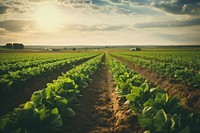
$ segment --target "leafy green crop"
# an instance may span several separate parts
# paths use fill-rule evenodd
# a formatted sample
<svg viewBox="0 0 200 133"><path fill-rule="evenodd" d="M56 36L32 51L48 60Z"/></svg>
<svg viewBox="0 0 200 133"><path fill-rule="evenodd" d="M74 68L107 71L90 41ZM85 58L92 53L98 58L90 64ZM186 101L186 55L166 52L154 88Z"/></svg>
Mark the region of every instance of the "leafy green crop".
<svg viewBox="0 0 200 133"><path fill-rule="evenodd" d="M0 76L0 93L5 92L9 89L14 89L21 84L22 84L26 81L30 79L35 78L39 76L43 75L58 69L64 66L69 66L67 67L72 68L74 64L78 61L85 59L90 58L96 55L92 54L89 54L82 57L78 57L68 58L66 60L66 57L61 59L60 60L48 63L49 61L44 64L39 65L32 67L24 68L21 70L14 71L10 71L6 74ZM40 61L42 61L41 59Z"/></svg>
<svg viewBox="0 0 200 133"><path fill-rule="evenodd" d="M115 56L122 58L135 64L158 72L165 74L178 80L181 80L188 84L191 88L198 89L200 88L200 64L200 59L199 52L195 51L191 52L180 51L175 53L173 52L154 52L156 53L150 52L144 52L118 53L114 53Z"/></svg>
<svg viewBox="0 0 200 133"><path fill-rule="evenodd" d="M167 93L162 90L158 87L153 87L149 82L139 75L140 74L135 73L122 63L121 63L114 59L108 56L109 60L108 59L108 64L113 74L114 79L117 85L117 92L121 92L118 94L125 96L133 113L138 117L139 124L147 131L145 132L156 133L195 133L200 132L200 118L199 114L195 114L187 111L182 108L182 103L177 96L169 97Z"/></svg>
<svg viewBox="0 0 200 133"><path fill-rule="evenodd" d="M79 94L80 90L85 88L91 80L90 77L93 73L99 66L103 55L100 55L91 59L84 63L72 69L61 76L58 77L58 79L53 81L53 83L48 83L46 88L42 90L37 91L33 93L30 101L26 102L23 108L16 108L15 111L8 114L0 118L0 132L5 133L13 132L22 133L51 133L59 131L62 124L62 118L72 117L76 115L75 111L72 108L73 102L77 100L77 95Z"/></svg>

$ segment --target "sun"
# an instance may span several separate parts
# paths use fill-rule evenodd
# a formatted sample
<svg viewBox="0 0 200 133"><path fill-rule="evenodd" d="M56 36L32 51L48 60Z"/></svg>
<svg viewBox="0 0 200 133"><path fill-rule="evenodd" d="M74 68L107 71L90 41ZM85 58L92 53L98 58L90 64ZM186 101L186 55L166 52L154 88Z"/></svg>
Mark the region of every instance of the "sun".
<svg viewBox="0 0 200 133"><path fill-rule="evenodd" d="M36 11L34 15L34 18L40 28L45 30L52 31L58 29L60 27L64 20L64 16L59 9L52 5L43 5L39 7L38 6L38 10L37 8Z"/></svg>

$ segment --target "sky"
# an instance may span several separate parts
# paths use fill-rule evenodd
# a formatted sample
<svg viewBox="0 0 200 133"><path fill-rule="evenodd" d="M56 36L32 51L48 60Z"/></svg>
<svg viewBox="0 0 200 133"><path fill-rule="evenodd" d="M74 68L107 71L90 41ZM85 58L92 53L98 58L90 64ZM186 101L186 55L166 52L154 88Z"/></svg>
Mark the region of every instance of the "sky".
<svg viewBox="0 0 200 133"><path fill-rule="evenodd" d="M200 45L200 0L16 0L0 0L0 44L19 42L25 44L36 44L70 45L100 44L107 45Z"/></svg>

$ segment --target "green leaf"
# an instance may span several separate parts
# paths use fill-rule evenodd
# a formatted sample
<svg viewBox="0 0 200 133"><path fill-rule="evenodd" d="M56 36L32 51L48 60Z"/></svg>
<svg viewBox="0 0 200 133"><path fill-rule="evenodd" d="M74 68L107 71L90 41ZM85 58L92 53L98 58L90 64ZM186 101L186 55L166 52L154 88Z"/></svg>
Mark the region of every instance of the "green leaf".
<svg viewBox="0 0 200 133"><path fill-rule="evenodd" d="M67 92L72 93L76 90L74 89L68 89Z"/></svg>
<svg viewBox="0 0 200 133"><path fill-rule="evenodd" d="M66 110L66 114L72 117L74 117L76 114L74 110L73 110L69 107L67 107Z"/></svg>
<svg viewBox="0 0 200 133"><path fill-rule="evenodd" d="M152 109L152 107L147 106L142 110L142 114L144 114L150 112Z"/></svg>
<svg viewBox="0 0 200 133"><path fill-rule="evenodd" d="M149 86L148 83L143 83L140 87L142 88L144 92L148 91L149 90Z"/></svg>
<svg viewBox="0 0 200 133"><path fill-rule="evenodd" d="M26 104L26 108L25 106L26 109L23 109L17 110L16 114L17 118L17 123L20 125L18 126L24 128L29 129L33 129L35 127L39 126L40 123L37 122L39 122L38 111L33 107L35 106L31 106L33 105L29 103L31 102L27 102Z"/></svg>
<svg viewBox="0 0 200 133"><path fill-rule="evenodd" d="M145 102L144 102L143 106L145 107L146 106L150 106L151 104L152 102L153 104L154 99L150 98Z"/></svg>
<svg viewBox="0 0 200 133"><path fill-rule="evenodd" d="M43 109L41 109L38 111L40 119L40 120L44 120L46 116L46 109L44 105L42 108Z"/></svg>
<svg viewBox="0 0 200 133"><path fill-rule="evenodd" d="M158 101L166 103L167 102L169 98L167 93L157 93L156 96L155 100Z"/></svg>
<svg viewBox="0 0 200 133"><path fill-rule="evenodd" d="M171 120L171 128L175 128L174 127L176 123L174 119L172 117Z"/></svg>
<svg viewBox="0 0 200 133"><path fill-rule="evenodd" d="M132 88L131 93L137 96L140 96L141 88L134 86L132 86Z"/></svg>
<svg viewBox="0 0 200 133"><path fill-rule="evenodd" d="M44 99L45 98L44 91L45 90L39 90L41 91L37 91L33 93L31 97L31 102L32 100L35 104L36 105L41 104L43 98Z"/></svg>
<svg viewBox="0 0 200 133"><path fill-rule="evenodd" d="M126 94L126 99L130 101L134 101L136 97L136 96L132 94L128 94L127 96Z"/></svg>
<svg viewBox="0 0 200 133"><path fill-rule="evenodd" d="M154 122L154 126L159 129L162 129L160 128L164 127L165 124L167 120L167 116L164 110L162 109L160 110L158 110L155 117Z"/></svg>
<svg viewBox="0 0 200 133"><path fill-rule="evenodd" d="M59 99L60 102L64 104L67 104L68 102L69 101L65 98L63 97Z"/></svg>
<svg viewBox="0 0 200 133"><path fill-rule="evenodd" d="M65 98L60 96L56 96L55 99L56 103L60 106L64 106L63 107L68 103L68 100Z"/></svg>
<svg viewBox="0 0 200 133"><path fill-rule="evenodd" d="M25 111L26 110L31 109L33 109L35 106L33 102L26 102L24 106Z"/></svg>
<svg viewBox="0 0 200 133"><path fill-rule="evenodd" d="M168 94L166 93L163 98L164 101L165 99L165 102L168 102L169 98Z"/></svg>
<svg viewBox="0 0 200 133"><path fill-rule="evenodd" d="M45 89L46 99L50 99L51 97L52 89L48 87Z"/></svg>
<svg viewBox="0 0 200 133"><path fill-rule="evenodd" d="M149 130L147 130L142 133L151 133L151 131Z"/></svg>
<svg viewBox="0 0 200 133"><path fill-rule="evenodd" d="M149 127L152 123L152 119L151 118L143 117L145 116L142 116L138 117L139 124L144 128Z"/></svg>
<svg viewBox="0 0 200 133"><path fill-rule="evenodd" d="M157 88L151 88L150 91L150 93L154 92Z"/></svg>
<svg viewBox="0 0 200 133"><path fill-rule="evenodd" d="M51 112L53 113L51 114L58 114L59 113L58 108L54 108Z"/></svg>
<svg viewBox="0 0 200 133"><path fill-rule="evenodd" d="M48 117L46 120L46 124L45 122L46 126L46 131L44 132L50 132L51 133L58 132L59 128L61 127L63 123L61 118L60 115L56 114L53 114L49 116Z"/></svg>

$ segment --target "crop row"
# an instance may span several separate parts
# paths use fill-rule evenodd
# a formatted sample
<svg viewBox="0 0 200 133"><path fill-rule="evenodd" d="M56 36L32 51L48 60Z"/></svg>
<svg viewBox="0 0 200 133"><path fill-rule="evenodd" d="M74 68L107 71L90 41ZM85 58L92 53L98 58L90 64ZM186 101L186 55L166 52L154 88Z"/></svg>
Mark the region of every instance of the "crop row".
<svg viewBox="0 0 200 133"><path fill-rule="evenodd" d="M175 63L165 62L160 62L153 60L141 58L136 57L132 56L129 56L121 54L113 54L116 56L124 59L128 61L133 63L133 64L159 72L165 74L178 80L182 80L183 81L187 84L192 88L196 88L199 89L200 87L200 71L195 70L195 68L193 69L188 69L188 67L180 65L174 62Z"/></svg>
<svg viewBox="0 0 200 133"><path fill-rule="evenodd" d="M79 57L83 56L83 54L77 53L72 54L58 55L52 56L51 54L51 56L47 54L48 55L42 55L38 56L37 54L36 58L34 54L33 57L29 58L28 58L24 55L22 58L20 55L16 55L16 57L3 55L1 57L2 63L1 61L0 70L0 75L7 74L9 72L13 72L22 69L31 67L35 67L44 64L51 63L57 61L65 60L70 58ZM14 61L16 62L10 62L10 60ZM91 54L90 52L88 55Z"/></svg>
<svg viewBox="0 0 200 133"><path fill-rule="evenodd" d="M139 58L141 58L154 61L168 63L176 64L180 66L187 67L189 69L193 69L199 71L200 69L200 53L197 51L169 51L165 52L164 51L160 52L132 52L120 53L122 54L131 56Z"/></svg>
<svg viewBox="0 0 200 133"><path fill-rule="evenodd" d="M41 59L43 60L56 58L69 57L69 58L75 56L79 56L85 53L59 53L55 54L45 53L33 53L23 54L25 53L21 54L17 53L18 54L12 53L13 54L8 54L4 53L6 54L1 54L0 62L0 66L10 64L14 64L19 62L34 61L41 60Z"/></svg>
<svg viewBox="0 0 200 133"><path fill-rule="evenodd" d="M85 88L91 80L90 77L94 72L98 68L102 58L102 54L72 69L61 76L58 77L58 79L53 81L53 83L48 83L46 88L42 90L34 92L32 96L30 101L26 102L22 108L16 108L15 111L4 116L0 120L0 132L3 133L17 132L18 133L37 133L41 132L46 133L58 132L63 123L62 119L76 115L74 111L71 107L74 101L76 101L81 89Z"/></svg>
<svg viewBox="0 0 200 133"><path fill-rule="evenodd" d="M178 96L169 97L167 93L162 90L158 87L154 87L146 80L143 77L129 69L127 66L113 58L113 57L109 56L108 65L111 70L113 74L114 79L117 85L116 91L118 93L126 98L131 110L138 118L139 123L147 132L152 133L190 133L188 132L195 133L200 132L200 115L192 113L187 111L182 108L182 104L183 102L179 100Z"/></svg>
<svg viewBox="0 0 200 133"><path fill-rule="evenodd" d="M0 66L4 65L13 64L17 64L19 62L34 61L44 59L44 60L47 59L58 57L62 56L60 55L54 54L56 55L50 54L37 54L33 53L35 54L1 54L0 62Z"/></svg>
<svg viewBox="0 0 200 133"><path fill-rule="evenodd" d="M82 57L72 58L71 58L64 60L57 61L45 64L39 65L35 67L31 67L20 70L14 71L15 72L10 72L7 74L1 75L0 82L0 90L1 92L5 92L9 90L7 89L12 89L28 80L53 71L58 69L64 66L66 66L70 68L72 68L74 63L76 62L93 56L95 55L86 55Z"/></svg>

